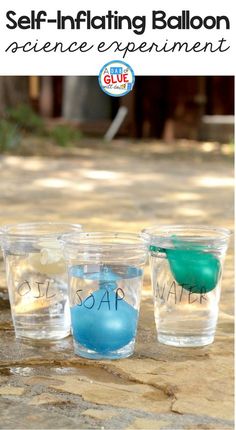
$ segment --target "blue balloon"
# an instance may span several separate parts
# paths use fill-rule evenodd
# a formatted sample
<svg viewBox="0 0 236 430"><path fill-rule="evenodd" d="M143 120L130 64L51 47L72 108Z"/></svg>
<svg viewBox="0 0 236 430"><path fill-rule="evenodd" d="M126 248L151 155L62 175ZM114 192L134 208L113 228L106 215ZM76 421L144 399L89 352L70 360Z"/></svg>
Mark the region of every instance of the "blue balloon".
<svg viewBox="0 0 236 430"><path fill-rule="evenodd" d="M138 311L126 302L118 293L114 291L114 282L109 286L100 288L94 292L92 297L85 299L82 303L71 308L71 312L73 336L76 341L86 348L101 354L105 354L109 352L115 351L127 345L135 338L138 318Z"/></svg>

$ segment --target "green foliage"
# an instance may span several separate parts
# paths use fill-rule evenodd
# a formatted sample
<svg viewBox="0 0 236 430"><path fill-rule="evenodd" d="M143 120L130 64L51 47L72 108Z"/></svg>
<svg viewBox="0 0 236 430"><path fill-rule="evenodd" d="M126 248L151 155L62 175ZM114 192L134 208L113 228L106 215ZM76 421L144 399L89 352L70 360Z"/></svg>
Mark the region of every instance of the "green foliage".
<svg viewBox="0 0 236 430"><path fill-rule="evenodd" d="M18 144L20 140L20 135L18 129L17 131L17 126L4 119L0 119L0 151L11 150L15 148Z"/></svg>
<svg viewBox="0 0 236 430"><path fill-rule="evenodd" d="M82 133L78 130L77 129L67 125L57 125L49 132L50 136L58 145L63 147L68 146L77 141L81 139L82 135Z"/></svg>
<svg viewBox="0 0 236 430"><path fill-rule="evenodd" d="M234 136L232 135L229 141L229 145L231 149L232 147L232 153L234 150Z"/></svg>
<svg viewBox="0 0 236 430"><path fill-rule="evenodd" d="M7 111L7 117L9 121L15 124L21 129L27 132L30 132L38 134L44 134L45 128L44 122L41 117L34 112L32 108L28 105L23 104L13 108L9 108Z"/></svg>
<svg viewBox="0 0 236 430"><path fill-rule="evenodd" d="M17 107L8 109L5 118L0 119L0 152L8 150L14 150L21 142L22 136L33 135L41 138L45 140L49 139L53 140L55 144L64 147L72 145L82 138L82 133L75 127L69 125L63 124L47 127L43 119L37 114L33 110L29 105L18 105Z"/></svg>

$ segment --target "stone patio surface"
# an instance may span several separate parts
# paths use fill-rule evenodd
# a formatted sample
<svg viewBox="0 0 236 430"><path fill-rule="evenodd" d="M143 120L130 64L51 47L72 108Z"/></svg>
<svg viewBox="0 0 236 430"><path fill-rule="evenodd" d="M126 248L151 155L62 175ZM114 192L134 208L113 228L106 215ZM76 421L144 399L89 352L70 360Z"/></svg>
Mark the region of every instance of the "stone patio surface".
<svg viewBox="0 0 236 430"><path fill-rule="evenodd" d="M187 349L164 346L157 342L148 268L146 270L135 354L128 359L113 361L91 361L77 357L73 353L71 337L50 345L40 345L16 341L11 320L5 277L1 261L0 295L0 429L149 429L233 429L233 249L232 240L225 265L219 321L215 342L209 347ZM62 221L81 222L87 230L115 230L135 232L151 224L208 224L233 228L233 162L231 156L222 154L218 146L194 144L168 145L152 143L138 144L116 142L110 145L104 143L85 145L75 150L58 151L55 157L0 156L1 179L0 183L1 223L36 221Z"/></svg>

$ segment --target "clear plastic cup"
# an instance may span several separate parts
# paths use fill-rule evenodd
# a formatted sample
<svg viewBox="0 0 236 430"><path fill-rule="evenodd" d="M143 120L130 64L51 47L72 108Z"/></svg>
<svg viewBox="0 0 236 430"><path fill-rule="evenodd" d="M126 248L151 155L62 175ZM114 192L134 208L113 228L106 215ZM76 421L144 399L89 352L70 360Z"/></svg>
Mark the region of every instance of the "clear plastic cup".
<svg viewBox="0 0 236 430"><path fill-rule="evenodd" d="M207 345L213 343L217 324L221 285L221 281L224 259L228 245L230 235L230 231L226 229L201 226L154 226L143 231L145 237L149 244L150 265L154 299L154 309L158 340L164 344L182 347L191 347Z"/></svg>
<svg viewBox="0 0 236 430"><path fill-rule="evenodd" d="M12 316L16 337L23 339L46 340L57 340L65 337L70 334L70 316L68 296L68 286L66 266L61 243L59 240L62 234L81 231L81 226L76 224L58 223L48 223L34 223L10 225L2 226L0 238L5 262L7 282Z"/></svg>
<svg viewBox="0 0 236 430"><path fill-rule="evenodd" d="M95 359L116 359L130 356L134 350L138 319L143 278L143 268L147 255L147 247L140 235L121 233L81 233L77 235L67 235L63 236L64 249L69 275L69 294L75 354L80 356Z"/></svg>

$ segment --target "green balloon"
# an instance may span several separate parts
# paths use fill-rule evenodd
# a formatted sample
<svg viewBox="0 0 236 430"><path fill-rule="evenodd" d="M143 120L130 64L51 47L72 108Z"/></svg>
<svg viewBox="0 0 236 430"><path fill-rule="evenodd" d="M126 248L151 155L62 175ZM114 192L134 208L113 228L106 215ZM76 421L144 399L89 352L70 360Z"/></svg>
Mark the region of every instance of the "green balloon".
<svg viewBox="0 0 236 430"><path fill-rule="evenodd" d="M209 292L215 288L218 282L221 272L221 267L220 262L213 254L204 252L198 250L184 249L166 249L165 251L169 262L171 271L173 276L179 285L180 285L185 289L192 292L201 294Z"/></svg>

